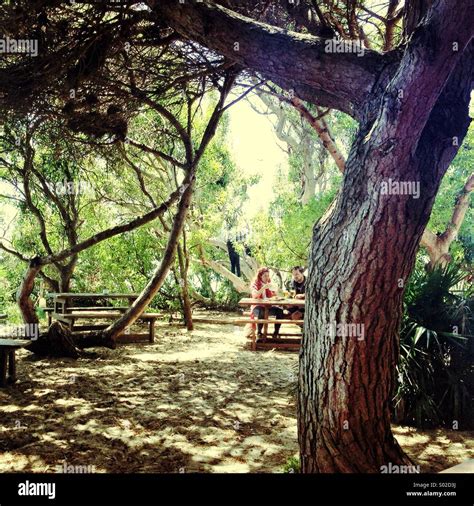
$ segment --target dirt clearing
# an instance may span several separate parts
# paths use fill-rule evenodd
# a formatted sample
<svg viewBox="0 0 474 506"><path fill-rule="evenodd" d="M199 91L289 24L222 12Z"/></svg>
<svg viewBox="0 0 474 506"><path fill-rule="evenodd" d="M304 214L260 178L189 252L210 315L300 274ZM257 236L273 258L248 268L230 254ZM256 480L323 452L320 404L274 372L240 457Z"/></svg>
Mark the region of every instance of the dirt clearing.
<svg viewBox="0 0 474 506"><path fill-rule="evenodd" d="M130 344L120 346L117 350L97 349L98 358L73 361L65 359L35 360L25 349L18 353L18 384L0 391L0 472L59 472L73 466L93 472L174 472L282 472L286 459L297 455L296 409L293 394L298 355L286 352L252 352L245 349L242 328L229 325L198 324L194 332L158 323L156 344ZM396 436L404 448L421 467L422 472L435 472L472 457L473 434L447 430L424 431L395 426Z"/></svg>

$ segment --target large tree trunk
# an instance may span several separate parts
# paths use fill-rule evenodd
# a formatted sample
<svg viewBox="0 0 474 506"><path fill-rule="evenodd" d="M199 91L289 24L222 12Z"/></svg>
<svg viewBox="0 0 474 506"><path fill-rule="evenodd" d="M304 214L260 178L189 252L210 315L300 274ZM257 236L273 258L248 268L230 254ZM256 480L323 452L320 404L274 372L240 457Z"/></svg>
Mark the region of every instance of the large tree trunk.
<svg viewBox="0 0 474 506"><path fill-rule="evenodd" d="M315 227L310 257L304 334L300 358L298 417L301 468L303 472L380 472L382 465L406 463L407 459L393 438L390 427L390 408L398 350L398 330L401 318L403 287L413 266L420 238L426 225L442 177L466 133L469 123L468 108L473 68L472 48L466 49L473 35L473 12L462 2L454 10L446 0L436 0L422 23L415 28L403 53L395 51L380 55L367 51L362 59L348 52L340 60L337 54L324 53L324 41L317 38L306 38L253 22L212 4L196 3L177 6L172 0L150 1L150 5L178 32L228 56L244 66L252 68L302 99L348 113L360 122L360 131L347 161L342 190L333 206ZM420 196L416 200L410 195L383 195L380 188L389 181L420 183ZM334 336L329 330L336 325L359 325L365 338ZM230 31L239 42L238 52L229 41Z"/></svg>
<svg viewBox="0 0 474 506"><path fill-rule="evenodd" d="M379 472L386 463L407 464L407 459L392 436L390 425L395 368L398 357L398 333L402 312L402 298L405 284L413 266L419 241L430 215L433 202L442 177L456 152L452 138L464 139L469 123L468 110L472 64L465 63L464 69L459 65L432 111L413 155L393 159L385 153L369 154L377 140L369 147L366 141L367 129L362 128L348 159L342 190L332 210L314 229L307 287L308 304L300 365L298 420L301 466L303 472ZM420 181L420 197L380 195L381 184L390 177L405 181ZM339 325L358 324L363 332L363 339L333 335L330 330ZM472 57L472 51L466 50L466 59ZM395 174L393 162L398 162Z"/></svg>

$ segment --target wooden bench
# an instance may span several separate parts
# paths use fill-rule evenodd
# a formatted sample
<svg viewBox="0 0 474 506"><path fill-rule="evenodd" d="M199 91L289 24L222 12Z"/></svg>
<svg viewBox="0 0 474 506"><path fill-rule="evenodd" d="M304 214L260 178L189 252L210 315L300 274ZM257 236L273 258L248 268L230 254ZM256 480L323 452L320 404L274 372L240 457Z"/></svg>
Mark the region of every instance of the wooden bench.
<svg viewBox="0 0 474 506"><path fill-rule="evenodd" d="M12 383L16 382L16 370L15 353L17 349L27 346L31 342L30 340L16 339L0 339L0 387L5 387L8 383Z"/></svg>
<svg viewBox="0 0 474 506"><path fill-rule="evenodd" d="M68 307L66 310L67 312L72 311L113 311L117 310L123 313L130 307L128 306L96 306L84 307L77 306L73 307ZM48 327L51 326L52 320L52 315L54 312L54 307L47 307L42 309L46 313L48 320Z"/></svg>
<svg viewBox="0 0 474 506"><path fill-rule="evenodd" d="M301 342L301 333L279 333L280 336L285 336L285 339L269 337L264 338L262 341L258 342L254 331L249 337L251 340L251 348L253 352L258 349L267 350L275 348L280 349L285 349L297 351L299 350ZM275 319L255 319L253 320L249 318L221 318L217 319L207 318L193 318L193 323L203 323L229 325L243 325L251 323L276 324L294 324L301 327L305 320L297 320L283 319L279 320Z"/></svg>
<svg viewBox="0 0 474 506"><path fill-rule="evenodd" d="M67 312L80 311L118 311L125 312L131 306L96 306L86 307L75 306L71 307L67 307L66 310Z"/></svg>
<svg viewBox="0 0 474 506"><path fill-rule="evenodd" d="M234 320L235 324L257 323L276 324L293 324L302 325L304 322L304 320L281 319L257 319L242 318Z"/></svg>
<svg viewBox="0 0 474 506"><path fill-rule="evenodd" d="M257 336L255 332L253 332L249 337L251 340L251 350L255 351L258 349L274 349L272 348L283 349L298 350L300 346L301 342L300 334L279 332L279 336L285 336L284 340L277 338L267 336L257 341ZM264 319L239 318L234 321L234 324L240 325L245 324L256 324L260 323L266 325L264 334L267 334L267 326L270 324L281 324L285 325L292 324L302 327L304 323L304 320L281 319L272 318Z"/></svg>
<svg viewBox="0 0 474 506"><path fill-rule="evenodd" d="M118 319L123 313L123 311L110 311L106 312L101 310L99 311L77 311L69 313L52 313L52 315L55 319L64 323L68 326L71 332L75 332L104 329L108 326L105 324L92 324L77 326L75 324L76 320L82 319L97 320L105 319L112 320ZM154 343L155 333L154 323L161 315L157 313L144 313L137 319L147 322L149 325L148 339L150 343ZM142 337L146 334L132 334L128 333L123 335L130 339Z"/></svg>
<svg viewBox="0 0 474 506"><path fill-rule="evenodd" d="M221 318L217 319L209 318L203 318L197 317L193 318L193 322L198 323L225 324L223 325L244 325L250 323L269 323L273 324L277 323L284 324L290 324L303 325L304 320L299 320L283 319L279 320L273 319L259 319L261 320L254 319L254 320L247 318Z"/></svg>

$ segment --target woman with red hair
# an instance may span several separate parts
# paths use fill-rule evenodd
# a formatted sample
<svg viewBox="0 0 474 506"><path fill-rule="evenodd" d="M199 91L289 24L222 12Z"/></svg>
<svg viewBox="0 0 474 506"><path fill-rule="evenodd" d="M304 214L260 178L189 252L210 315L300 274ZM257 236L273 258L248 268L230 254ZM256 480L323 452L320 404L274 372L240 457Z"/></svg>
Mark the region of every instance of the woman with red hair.
<svg viewBox="0 0 474 506"><path fill-rule="evenodd" d="M269 269L266 267L261 267L258 271L256 276L251 285L251 297L254 299L270 299L278 295L271 284ZM265 312L264 306L256 305L252 305L251 310L252 318L263 319ZM269 315L275 315L277 319L282 319L284 316L283 311L280 307L272 306L269 309ZM275 327L273 337L278 337L280 326L280 324L275 324ZM258 323L258 337L262 338L262 329L263 325L262 323Z"/></svg>

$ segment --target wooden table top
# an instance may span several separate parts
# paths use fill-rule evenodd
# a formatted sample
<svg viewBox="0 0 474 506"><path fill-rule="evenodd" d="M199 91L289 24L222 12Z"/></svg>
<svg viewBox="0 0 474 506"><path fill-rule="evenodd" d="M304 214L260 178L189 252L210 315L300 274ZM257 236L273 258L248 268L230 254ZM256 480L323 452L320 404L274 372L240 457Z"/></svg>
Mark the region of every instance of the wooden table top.
<svg viewBox="0 0 474 506"><path fill-rule="evenodd" d="M97 319L118 318L124 314L123 312L113 310L112 306L109 311L82 311L77 309L72 312L66 313L53 313L52 316L54 318L75 319L84 318ZM155 319L161 317L162 315L158 313L147 313L143 312L137 319Z"/></svg>
<svg viewBox="0 0 474 506"><path fill-rule="evenodd" d="M131 293L81 293L66 292L62 293L48 293L47 296L57 298L73 299L78 298L137 298L141 294Z"/></svg>
<svg viewBox="0 0 474 506"><path fill-rule="evenodd" d="M31 340L19 339L0 339L0 347L15 348L20 348L26 346L31 343Z"/></svg>
<svg viewBox="0 0 474 506"><path fill-rule="evenodd" d="M256 305L263 306L283 306L304 307L306 300L302 299L289 298L263 299L243 298L239 301L239 305L246 306Z"/></svg>

